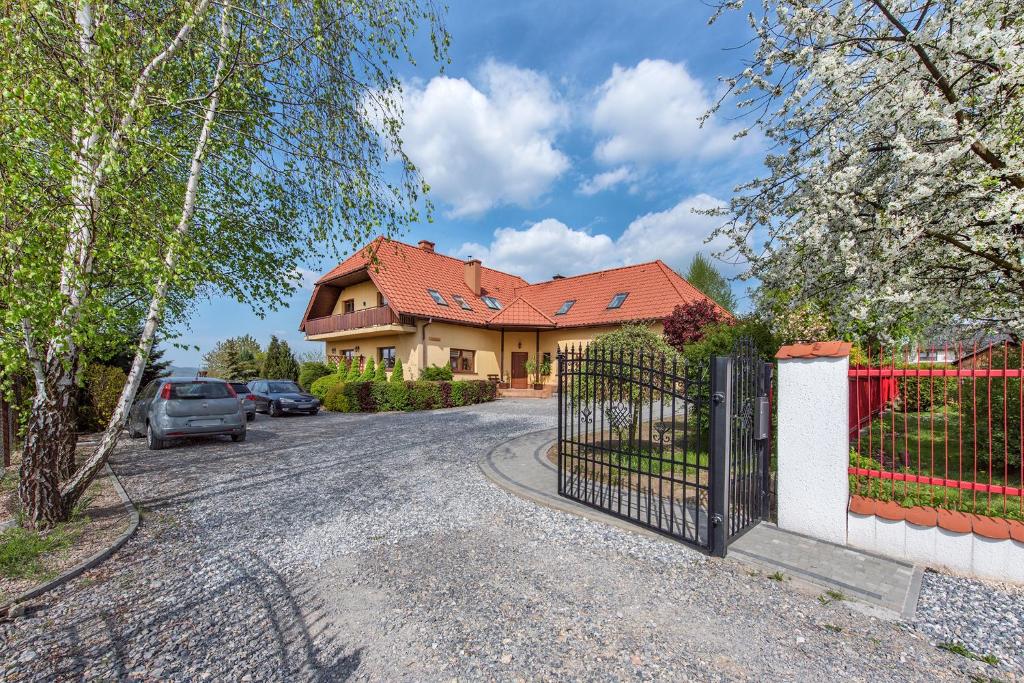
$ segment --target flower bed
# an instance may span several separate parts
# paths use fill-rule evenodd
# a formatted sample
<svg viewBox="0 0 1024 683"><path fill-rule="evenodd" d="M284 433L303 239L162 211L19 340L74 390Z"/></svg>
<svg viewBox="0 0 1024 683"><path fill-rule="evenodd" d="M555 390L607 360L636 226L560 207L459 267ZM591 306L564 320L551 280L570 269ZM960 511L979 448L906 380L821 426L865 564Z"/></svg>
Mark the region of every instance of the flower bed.
<svg viewBox="0 0 1024 683"><path fill-rule="evenodd" d="M492 401L497 397L497 383L483 380L432 381L421 380L417 381L339 381L330 386L323 397L323 408L338 412L366 412L409 411L456 407Z"/></svg>

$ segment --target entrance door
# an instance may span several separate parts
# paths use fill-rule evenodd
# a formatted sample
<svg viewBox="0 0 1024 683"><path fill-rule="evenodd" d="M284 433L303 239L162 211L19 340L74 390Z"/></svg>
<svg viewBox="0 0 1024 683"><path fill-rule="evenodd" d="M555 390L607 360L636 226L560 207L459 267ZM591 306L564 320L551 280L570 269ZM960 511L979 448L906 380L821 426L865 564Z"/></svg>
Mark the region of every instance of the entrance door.
<svg viewBox="0 0 1024 683"><path fill-rule="evenodd" d="M529 355L527 352L511 352L511 387L524 389L528 387L528 378L526 369L526 365Z"/></svg>

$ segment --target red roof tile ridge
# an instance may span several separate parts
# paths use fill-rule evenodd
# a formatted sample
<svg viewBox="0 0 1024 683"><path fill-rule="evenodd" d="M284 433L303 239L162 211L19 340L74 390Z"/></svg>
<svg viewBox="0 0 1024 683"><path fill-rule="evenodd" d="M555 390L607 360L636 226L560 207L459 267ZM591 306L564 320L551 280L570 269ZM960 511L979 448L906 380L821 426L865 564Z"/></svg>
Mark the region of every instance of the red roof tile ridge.
<svg viewBox="0 0 1024 683"><path fill-rule="evenodd" d="M568 280L599 275L607 273L653 265L659 262L655 260L626 265L578 274L569 276L563 276L559 278L554 278L534 283L528 283L526 287L535 287L552 283L560 283Z"/></svg>
<svg viewBox="0 0 1024 683"><path fill-rule="evenodd" d="M510 310L516 303L520 301L546 320L553 326L557 326L557 323L551 318L538 309L538 308L527 299L521 296L517 296L510 303L501 310L497 312L487 320L488 324L489 324Z"/></svg>

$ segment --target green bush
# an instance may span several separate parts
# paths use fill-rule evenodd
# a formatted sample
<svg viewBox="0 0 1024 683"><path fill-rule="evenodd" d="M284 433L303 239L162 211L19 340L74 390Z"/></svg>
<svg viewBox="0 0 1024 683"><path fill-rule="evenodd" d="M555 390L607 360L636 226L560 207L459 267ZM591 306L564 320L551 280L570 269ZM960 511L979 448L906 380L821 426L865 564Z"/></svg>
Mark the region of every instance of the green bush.
<svg viewBox="0 0 1024 683"><path fill-rule="evenodd" d="M344 379L335 374L331 374L320 378L313 382L309 390L312 394L318 398L323 402L330 389L336 385L344 382Z"/></svg>
<svg viewBox="0 0 1024 683"><path fill-rule="evenodd" d="M327 364L320 362L306 362L301 364L298 377L298 382L301 388L307 391L311 391L312 386L315 381L323 377L333 374L332 369Z"/></svg>
<svg viewBox="0 0 1024 683"><path fill-rule="evenodd" d="M352 382L359 381L361 376L360 364L357 358L353 358L350 363L346 378L346 382Z"/></svg>
<svg viewBox="0 0 1024 683"><path fill-rule="evenodd" d="M368 358L363 371L359 377L359 381L364 382L368 382L373 381L375 374L375 363L373 358Z"/></svg>
<svg viewBox="0 0 1024 683"><path fill-rule="evenodd" d="M397 384L400 383L404 383L404 373L402 364L401 359L396 359L394 367L391 374L390 381Z"/></svg>
<svg viewBox="0 0 1024 683"><path fill-rule="evenodd" d="M406 383L407 391L407 410L421 410L434 409L442 407L440 386L438 382L423 380L420 380Z"/></svg>
<svg viewBox="0 0 1024 683"><path fill-rule="evenodd" d="M897 379L899 389L900 401L906 403L907 410L914 411L928 411L956 405L958 389L956 377L929 377L905 376ZM937 363L924 363L916 364L898 363L897 367L901 368L926 370L935 369L952 369L953 365Z"/></svg>
<svg viewBox="0 0 1024 683"><path fill-rule="evenodd" d="M751 338L758 353L764 359L771 359L779 348L767 325L755 318L740 318L736 323L718 323L705 328L704 336L698 341L685 346L682 354L689 367L710 368L710 360L713 356L730 354L738 340L745 337Z"/></svg>
<svg viewBox="0 0 1024 683"><path fill-rule="evenodd" d="M386 369L384 363L379 363L377 366L373 381L378 382L386 382L387 378Z"/></svg>
<svg viewBox="0 0 1024 683"><path fill-rule="evenodd" d="M347 393L348 384L343 382L338 382L331 386L327 392L323 402L323 407L327 410L338 412L350 412L351 408Z"/></svg>
<svg viewBox="0 0 1024 683"><path fill-rule="evenodd" d="M982 378L961 377L959 410L965 434L974 432L969 426L976 424L979 465L984 462L1000 474L1005 466L1012 472L1019 469L1021 462L1021 380L1017 378L994 377ZM979 354L975 367L999 370L1004 368L1004 350L998 346L989 357L988 353ZM1021 361L1019 349L1011 347L1005 361L1006 369L1020 369Z"/></svg>
<svg viewBox="0 0 1024 683"><path fill-rule="evenodd" d="M127 379L126 373L120 368L96 364L88 367L84 376L84 383L86 392L87 402L80 410L83 428L90 430L102 430L107 427L115 409Z"/></svg>
<svg viewBox="0 0 1024 683"><path fill-rule="evenodd" d="M450 365L441 366L433 365L430 367L421 369L420 381L451 381L453 378L453 372Z"/></svg>

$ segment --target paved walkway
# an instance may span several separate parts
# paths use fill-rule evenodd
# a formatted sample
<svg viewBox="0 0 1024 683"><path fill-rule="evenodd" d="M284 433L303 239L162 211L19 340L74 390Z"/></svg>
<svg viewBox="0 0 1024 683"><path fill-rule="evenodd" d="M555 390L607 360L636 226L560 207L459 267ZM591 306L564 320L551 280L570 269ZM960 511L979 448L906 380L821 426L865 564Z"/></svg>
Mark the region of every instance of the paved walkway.
<svg viewBox="0 0 1024 683"><path fill-rule="evenodd" d="M762 523L729 545L728 558L754 565L769 572L779 571L789 578L838 591L844 595L883 609L891 616L912 621L920 590L923 570L908 563L858 551L785 531L772 524ZM511 492L544 505L656 538L664 537L633 524L557 495L557 471L546 455L556 436L556 430L544 430L517 437L498 446L489 453L480 467L486 476Z"/></svg>

